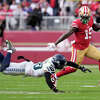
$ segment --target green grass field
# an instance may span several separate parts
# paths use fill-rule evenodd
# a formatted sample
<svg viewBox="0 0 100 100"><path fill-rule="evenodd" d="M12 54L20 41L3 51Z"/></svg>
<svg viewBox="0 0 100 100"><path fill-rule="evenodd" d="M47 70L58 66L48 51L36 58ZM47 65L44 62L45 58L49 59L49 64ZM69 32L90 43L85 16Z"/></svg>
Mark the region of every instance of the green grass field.
<svg viewBox="0 0 100 100"><path fill-rule="evenodd" d="M100 72L98 71L98 67L96 65L92 65L92 67L90 66L86 66L86 67L91 69L92 71L92 73L84 73L79 70L76 72L72 74L66 75L60 78L59 78L57 87L59 88L57 89L63 90L66 92L64 93L54 93L50 90L45 82L44 77L39 78L33 77L28 77L18 76L2 75L4 74L0 73L0 100L100 100Z"/></svg>

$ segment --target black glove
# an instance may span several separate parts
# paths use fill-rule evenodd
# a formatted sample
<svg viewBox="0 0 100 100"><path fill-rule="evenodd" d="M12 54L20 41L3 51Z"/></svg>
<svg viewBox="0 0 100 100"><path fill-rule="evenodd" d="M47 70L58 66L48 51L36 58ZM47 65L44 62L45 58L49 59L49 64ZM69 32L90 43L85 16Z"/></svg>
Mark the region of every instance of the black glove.
<svg viewBox="0 0 100 100"><path fill-rule="evenodd" d="M57 90L59 91L55 93L65 93L65 91L59 90Z"/></svg>
<svg viewBox="0 0 100 100"><path fill-rule="evenodd" d="M83 67L85 66L81 67L81 65L79 69L83 72L87 72L85 71L92 72L90 69Z"/></svg>
<svg viewBox="0 0 100 100"><path fill-rule="evenodd" d="M57 91L58 93L58 88L57 90L55 86L52 90L56 93Z"/></svg>
<svg viewBox="0 0 100 100"><path fill-rule="evenodd" d="M65 93L65 91L63 91L56 89L56 87L52 89L55 93Z"/></svg>

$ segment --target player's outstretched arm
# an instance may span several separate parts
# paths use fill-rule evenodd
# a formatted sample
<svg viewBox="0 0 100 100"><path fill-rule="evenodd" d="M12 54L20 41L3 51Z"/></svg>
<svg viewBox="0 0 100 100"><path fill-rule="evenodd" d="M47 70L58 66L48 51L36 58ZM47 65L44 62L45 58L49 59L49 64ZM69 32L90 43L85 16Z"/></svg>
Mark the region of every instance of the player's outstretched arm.
<svg viewBox="0 0 100 100"><path fill-rule="evenodd" d="M83 66L79 66L79 69L83 72L88 72L86 71L91 72L92 72L90 69L86 68Z"/></svg>
<svg viewBox="0 0 100 100"><path fill-rule="evenodd" d="M90 69L86 68L83 66L81 66L71 61L67 61L67 64L65 65L71 66L75 68L79 69L83 72L89 71L87 72L92 72Z"/></svg>
<svg viewBox="0 0 100 100"><path fill-rule="evenodd" d="M78 28L74 27L70 28L70 30L66 33L64 34L59 38L58 39L55 43L55 45L59 44L61 42L66 39L73 34L73 33L78 31Z"/></svg>
<svg viewBox="0 0 100 100"><path fill-rule="evenodd" d="M61 92L59 93L64 93L64 91L61 91L56 88L51 80L51 73L47 72L44 73L44 74L46 82L51 90L52 90L56 93Z"/></svg>
<svg viewBox="0 0 100 100"><path fill-rule="evenodd" d="M57 44L58 44L73 34L73 33L78 31L78 28L74 27L73 27L69 30L70 31L64 34L60 36L62 37L58 38L58 40L54 43L48 43L48 47L51 48L55 49L56 51L56 48Z"/></svg>

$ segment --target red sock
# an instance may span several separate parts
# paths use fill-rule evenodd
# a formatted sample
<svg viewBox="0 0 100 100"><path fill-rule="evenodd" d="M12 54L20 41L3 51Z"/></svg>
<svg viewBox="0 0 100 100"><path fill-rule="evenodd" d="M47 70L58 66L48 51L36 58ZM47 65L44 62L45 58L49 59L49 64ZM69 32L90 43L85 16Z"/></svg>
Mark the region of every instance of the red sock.
<svg viewBox="0 0 100 100"><path fill-rule="evenodd" d="M56 73L57 78L58 77L71 73L76 71L76 69L72 67L67 67L65 68L59 72Z"/></svg>
<svg viewBox="0 0 100 100"><path fill-rule="evenodd" d="M100 70L100 59L99 61L99 72Z"/></svg>

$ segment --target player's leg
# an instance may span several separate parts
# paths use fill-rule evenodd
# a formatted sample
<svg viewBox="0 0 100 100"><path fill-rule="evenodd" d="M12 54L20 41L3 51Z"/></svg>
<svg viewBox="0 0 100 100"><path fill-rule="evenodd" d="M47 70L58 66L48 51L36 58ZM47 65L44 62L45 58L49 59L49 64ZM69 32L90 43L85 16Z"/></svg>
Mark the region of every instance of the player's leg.
<svg viewBox="0 0 100 100"><path fill-rule="evenodd" d="M87 50L86 56L93 59L98 60L96 61L100 60L100 50L98 50L95 46L89 45L88 52Z"/></svg>
<svg viewBox="0 0 100 100"><path fill-rule="evenodd" d="M7 40L6 42L8 50L7 49L7 54L6 55L3 59L2 64L1 62L0 72L2 72L8 67L9 67L11 56L11 55L15 50L15 49L11 43L11 42Z"/></svg>
<svg viewBox="0 0 100 100"><path fill-rule="evenodd" d="M100 69L100 50L98 50L95 46L89 45L88 52L87 50L86 56L95 60L99 61L99 71Z"/></svg>
<svg viewBox="0 0 100 100"><path fill-rule="evenodd" d="M25 69L27 62L26 61L19 63L11 62L8 68L6 68L3 72L4 74L11 75L25 75Z"/></svg>
<svg viewBox="0 0 100 100"><path fill-rule="evenodd" d="M76 48L72 48L72 52L71 61L72 61L80 65L82 62L84 58L85 52L86 54L87 49L83 50L77 50ZM66 67L62 70L61 71L56 73L56 77L58 77L71 73L76 72L74 71L78 70L72 67L68 66L69 67Z"/></svg>
<svg viewBox="0 0 100 100"><path fill-rule="evenodd" d="M6 39L7 50L7 54L4 58L1 65L0 70L0 72L2 72L6 74L11 74L9 75L13 74L11 75L20 74L21 74L25 72L25 68L26 62L18 63L10 63L11 55L11 54L15 52L15 49L12 44L11 41L7 40Z"/></svg>
<svg viewBox="0 0 100 100"><path fill-rule="evenodd" d="M8 51L6 56L4 58L1 64L0 71L0 72L4 71L7 67L9 67L11 57L11 53Z"/></svg>
<svg viewBox="0 0 100 100"><path fill-rule="evenodd" d="M0 64L1 64L4 58L4 56L0 51Z"/></svg>

